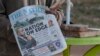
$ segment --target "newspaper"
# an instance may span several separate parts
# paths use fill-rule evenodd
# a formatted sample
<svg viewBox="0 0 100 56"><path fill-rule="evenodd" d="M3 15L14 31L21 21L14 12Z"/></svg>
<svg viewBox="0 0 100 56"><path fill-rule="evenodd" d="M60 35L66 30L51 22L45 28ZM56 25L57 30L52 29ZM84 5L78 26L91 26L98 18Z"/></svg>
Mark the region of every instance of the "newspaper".
<svg viewBox="0 0 100 56"><path fill-rule="evenodd" d="M56 20L56 17L54 15L50 14L46 14L45 11L45 7L41 6L37 6L33 5L35 6L27 6L20 9L14 12L9 15L10 20L14 34L19 47L20 51L22 55L23 56L51 56L61 52L65 49L66 49L67 46L64 38L62 34L58 24Z"/></svg>

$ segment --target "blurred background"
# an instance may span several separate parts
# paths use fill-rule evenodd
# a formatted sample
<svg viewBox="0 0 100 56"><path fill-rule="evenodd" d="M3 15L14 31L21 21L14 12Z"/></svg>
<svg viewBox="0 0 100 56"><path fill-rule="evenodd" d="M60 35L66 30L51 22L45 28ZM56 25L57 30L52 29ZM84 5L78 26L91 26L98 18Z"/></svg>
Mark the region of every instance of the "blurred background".
<svg viewBox="0 0 100 56"><path fill-rule="evenodd" d="M70 0L73 2L73 6L71 12L71 21L76 24L82 24L89 25L91 27L100 28L100 22L99 24L100 20L100 0ZM63 9L65 12L66 4L66 3L64 3Z"/></svg>

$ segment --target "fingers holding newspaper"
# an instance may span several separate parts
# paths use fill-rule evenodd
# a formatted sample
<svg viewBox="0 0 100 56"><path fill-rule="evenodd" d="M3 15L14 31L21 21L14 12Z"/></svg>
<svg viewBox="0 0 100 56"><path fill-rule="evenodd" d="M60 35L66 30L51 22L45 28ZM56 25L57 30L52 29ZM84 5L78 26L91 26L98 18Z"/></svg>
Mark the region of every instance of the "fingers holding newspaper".
<svg viewBox="0 0 100 56"><path fill-rule="evenodd" d="M50 14L54 14L56 16L59 26L62 24L62 19L64 18L64 14L62 10L60 9L62 5L65 1L66 0L40 0L38 1L40 5L45 5L46 3L45 11L46 9L46 13Z"/></svg>
<svg viewBox="0 0 100 56"><path fill-rule="evenodd" d="M55 15L56 18L59 25L60 26L61 26L63 18L64 18L64 15L63 11L59 10L51 10L50 8L46 7L46 12L47 14L51 14Z"/></svg>
<svg viewBox="0 0 100 56"><path fill-rule="evenodd" d="M51 10L56 10L60 8L65 1L66 0L53 0L52 5L50 7Z"/></svg>

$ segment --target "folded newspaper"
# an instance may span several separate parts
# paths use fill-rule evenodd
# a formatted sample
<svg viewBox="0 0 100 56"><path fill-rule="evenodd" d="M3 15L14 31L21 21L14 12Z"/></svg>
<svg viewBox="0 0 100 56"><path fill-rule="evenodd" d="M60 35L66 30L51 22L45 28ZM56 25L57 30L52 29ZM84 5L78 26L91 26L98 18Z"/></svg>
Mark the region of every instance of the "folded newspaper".
<svg viewBox="0 0 100 56"><path fill-rule="evenodd" d="M45 7L41 6L37 5L39 6L35 6L36 5L32 6L27 6L20 9L14 12L9 15L10 20L14 34L19 47L20 51L22 55L23 56L51 56L61 52L65 49L66 49L67 46L63 35L62 34L58 24L54 15L50 14L46 14L45 11Z"/></svg>

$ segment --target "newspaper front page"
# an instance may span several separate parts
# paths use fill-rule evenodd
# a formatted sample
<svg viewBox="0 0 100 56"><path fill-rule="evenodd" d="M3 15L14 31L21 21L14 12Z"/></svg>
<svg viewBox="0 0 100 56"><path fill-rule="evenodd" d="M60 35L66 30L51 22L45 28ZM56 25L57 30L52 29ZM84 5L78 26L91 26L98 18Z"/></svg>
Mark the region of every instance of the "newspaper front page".
<svg viewBox="0 0 100 56"><path fill-rule="evenodd" d="M41 6L37 6L33 5L35 6L27 6L20 9L16 11L9 15L10 20L14 34L20 50L22 55L23 56L51 56L61 52L65 49L66 49L67 46L64 38L62 34L58 24L56 20L56 17L54 15L50 14L46 14L45 11L45 7Z"/></svg>

